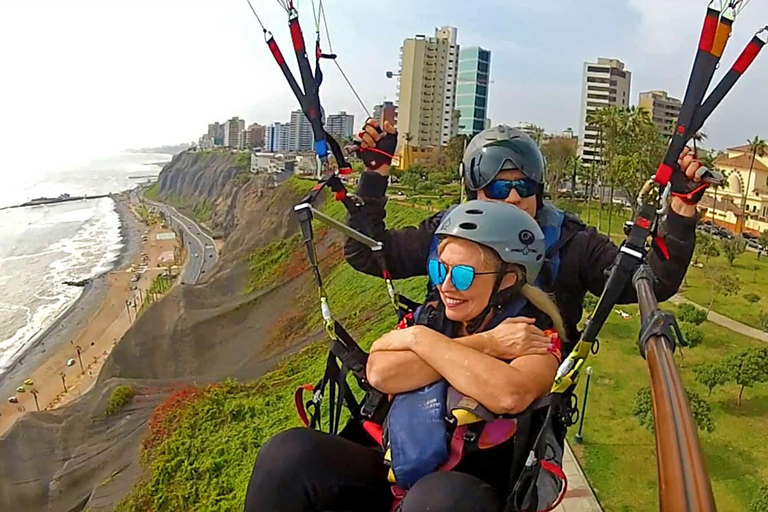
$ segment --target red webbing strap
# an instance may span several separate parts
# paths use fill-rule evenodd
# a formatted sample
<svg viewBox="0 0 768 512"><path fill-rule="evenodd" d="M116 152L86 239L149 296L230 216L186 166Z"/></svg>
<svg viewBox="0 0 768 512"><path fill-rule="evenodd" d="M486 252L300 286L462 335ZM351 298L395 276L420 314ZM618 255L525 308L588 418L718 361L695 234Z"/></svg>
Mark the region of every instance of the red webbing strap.
<svg viewBox="0 0 768 512"><path fill-rule="evenodd" d="M467 431L467 425L460 425L462 426L457 426L451 438L449 449L449 456L445 463L438 467L437 471L450 471L457 466L463 457L465 442L465 435Z"/></svg>
<svg viewBox="0 0 768 512"><path fill-rule="evenodd" d="M304 40L300 25L299 24L298 18L294 18L289 22L292 41L294 48L295 52L303 52L305 49L304 44Z"/></svg>
<svg viewBox="0 0 768 512"><path fill-rule="evenodd" d="M746 47L733 66L733 70L742 75L752 63L760 52L764 44L762 42L759 38L754 38Z"/></svg>
<svg viewBox="0 0 768 512"><path fill-rule="evenodd" d="M710 53L712 50L719 23L719 12L710 9L707 13L701 35L699 45L699 49Z"/></svg>
<svg viewBox="0 0 768 512"><path fill-rule="evenodd" d="M567 491L568 485L567 477L563 471L562 468L551 462L544 460L540 462L541 467L558 478L562 481L562 487L558 497L550 507L539 512L551 512L560 505L564 498Z"/></svg>
<svg viewBox="0 0 768 512"><path fill-rule="evenodd" d="M369 420L363 421L363 428L379 446L383 446L383 426Z"/></svg>
<svg viewBox="0 0 768 512"><path fill-rule="evenodd" d="M313 385L309 384L306 384L298 387L294 394L294 400L296 409L299 417L302 423L306 427L310 427L310 421L307 414L303 397L303 393L305 390L313 393L315 389Z"/></svg>

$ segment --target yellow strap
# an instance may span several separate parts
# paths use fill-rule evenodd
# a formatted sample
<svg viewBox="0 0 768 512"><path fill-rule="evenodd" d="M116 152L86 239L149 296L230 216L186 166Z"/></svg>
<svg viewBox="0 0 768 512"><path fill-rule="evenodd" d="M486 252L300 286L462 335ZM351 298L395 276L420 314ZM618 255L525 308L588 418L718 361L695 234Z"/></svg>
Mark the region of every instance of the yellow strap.
<svg viewBox="0 0 768 512"><path fill-rule="evenodd" d="M463 409L452 409L451 414L456 418L458 426L476 423L483 421L483 419L477 415L470 411Z"/></svg>

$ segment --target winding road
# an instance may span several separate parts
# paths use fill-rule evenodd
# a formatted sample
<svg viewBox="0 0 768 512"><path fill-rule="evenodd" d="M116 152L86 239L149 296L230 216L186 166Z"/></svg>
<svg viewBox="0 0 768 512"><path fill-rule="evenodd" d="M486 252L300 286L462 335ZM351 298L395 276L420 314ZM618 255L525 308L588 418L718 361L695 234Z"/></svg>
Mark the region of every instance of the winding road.
<svg viewBox="0 0 768 512"><path fill-rule="evenodd" d="M195 221L180 213L174 208L168 205L151 201L145 199L146 202L158 208L168 220L171 228L181 235L182 240L186 247L188 258L181 275L181 284L196 284L202 276L214 266L219 258L213 238L206 234Z"/></svg>

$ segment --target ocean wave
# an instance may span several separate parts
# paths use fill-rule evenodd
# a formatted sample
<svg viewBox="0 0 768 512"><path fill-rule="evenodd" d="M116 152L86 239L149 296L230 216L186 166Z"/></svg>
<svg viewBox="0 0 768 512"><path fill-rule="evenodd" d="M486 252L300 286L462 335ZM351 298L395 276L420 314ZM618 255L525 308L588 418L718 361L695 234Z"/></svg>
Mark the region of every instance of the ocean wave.
<svg viewBox="0 0 768 512"><path fill-rule="evenodd" d="M13 316L16 325L23 323L11 333L0 331L0 373L7 369L13 361L29 347L37 337L52 325L82 295L83 289L64 285L63 281L93 278L113 269L123 247L120 219L112 199L105 198L89 202L90 207L54 215L54 224L81 222L74 235L55 241L37 255L22 255L10 256L5 260L24 265L35 284L26 279L19 279L18 273L12 284L26 293L17 293L17 297L27 297L28 304L3 304L0 309ZM24 307L28 307L24 318L20 317Z"/></svg>

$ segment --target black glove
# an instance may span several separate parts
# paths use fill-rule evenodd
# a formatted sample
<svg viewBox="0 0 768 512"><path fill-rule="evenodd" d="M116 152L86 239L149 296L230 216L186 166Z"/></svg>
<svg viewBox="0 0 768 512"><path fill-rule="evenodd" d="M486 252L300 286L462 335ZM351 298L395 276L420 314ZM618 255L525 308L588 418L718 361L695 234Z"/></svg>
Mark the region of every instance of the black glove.
<svg viewBox="0 0 768 512"><path fill-rule="evenodd" d="M680 198L685 204L694 205L700 201L709 185L718 185L722 183L724 179L723 175L717 171L713 171L705 167L700 167L695 174L701 179L698 182L688 179L686 175L676 166L671 178L671 194L676 197Z"/></svg>
<svg viewBox="0 0 768 512"><path fill-rule="evenodd" d="M369 118L358 136L355 140L356 146L356 151L368 169L375 170L385 165L390 165L397 147L398 137L398 133L387 120L384 124L384 129L381 128L376 120Z"/></svg>

